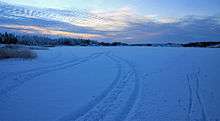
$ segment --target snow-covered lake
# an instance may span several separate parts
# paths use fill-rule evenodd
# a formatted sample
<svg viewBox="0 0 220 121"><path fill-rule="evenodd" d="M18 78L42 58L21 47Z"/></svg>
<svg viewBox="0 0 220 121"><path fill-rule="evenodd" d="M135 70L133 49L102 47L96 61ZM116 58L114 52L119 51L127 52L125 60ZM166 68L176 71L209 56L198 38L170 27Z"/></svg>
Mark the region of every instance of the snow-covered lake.
<svg viewBox="0 0 220 121"><path fill-rule="evenodd" d="M164 48L130 47L57 47L46 50L35 50L38 54L38 58L33 60L9 59L0 61L0 121L95 121L188 121L220 121L220 49L182 48Z"/></svg>

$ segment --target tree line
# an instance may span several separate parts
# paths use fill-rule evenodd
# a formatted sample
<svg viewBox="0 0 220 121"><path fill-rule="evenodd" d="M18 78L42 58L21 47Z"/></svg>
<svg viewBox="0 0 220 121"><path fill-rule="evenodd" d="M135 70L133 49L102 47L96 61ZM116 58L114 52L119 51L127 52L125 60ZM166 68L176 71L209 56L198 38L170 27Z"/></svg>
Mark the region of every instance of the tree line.
<svg viewBox="0 0 220 121"><path fill-rule="evenodd" d="M18 40L15 35L11 34L8 34L7 32L3 34L0 33L0 43L5 44L15 44L19 41Z"/></svg>
<svg viewBox="0 0 220 121"><path fill-rule="evenodd" d="M67 46L142 46L161 47L206 47L204 48L211 47L220 47L220 43L219 41L213 42L197 42L181 44L173 43L152 44L128 44L120 42L114 42L110 43L106 42L100 42L88 39L84 39L68 38L53 38L42 36L23 35L17 36L13 34L5 32L6 33L1 34L0 32L0 43L5 44L18 44L34 46L58 46L62 45Z"/></svg>
<svg viewBox="0 0 220 121"><path fill-rule="evenodd" d="M114 42L110 43L104 42L100 42L88 39L84 39L68 38L53 38L41 36L39 36L24 35L16 36L16 35L9 33L6 32L2 34L0 32L0 43L5 44L18 44L34 46L57 46L61 45L70 46L105 46L124 46L129 44L118 42Z"/></svg>

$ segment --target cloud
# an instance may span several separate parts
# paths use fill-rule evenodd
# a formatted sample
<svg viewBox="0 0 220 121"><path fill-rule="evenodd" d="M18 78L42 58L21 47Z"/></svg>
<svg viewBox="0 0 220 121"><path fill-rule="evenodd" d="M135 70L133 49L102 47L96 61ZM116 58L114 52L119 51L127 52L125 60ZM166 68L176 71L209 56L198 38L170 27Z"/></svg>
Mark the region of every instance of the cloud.
<svg viewBox="0 0 220 121"><path fill-rule="evenodd" d="M220 41L220 25L217 16L201 17L193 16L189 16L191 17L185 17L175 22L164 23L152 21L135 23L128 25L130 26L122 31L114 32L108 32L108 37L113 41L121 41L131 43L158 43L169 42L180 43L198 41Z"/></svg>
<svg viewBox="0 0 220 121"><path fill-rule="evenodd" d="M104 31L119 31L129 27L130 24L135 22L136 23L141 22L148 21L152 19L152 16L144 16L138 15L136 11L133 9L129 7L123 7L117 10L107 11L100 11L94 10L90 11L86 10L80 10L76 9L69 11L71 10L66 10L46 9L39 9L27 7L23 7L7 5L5 5L1 6L2 9L1 14L2 16L6 15L6 16L10 15L10 17L25 17L38 19L53 20L63 22L74 25L75 26L88 27L95 30Z"/></svg>
<svg viewBox="0 0 220 121"><path fill-rule="evenodd" d="M44 27L35 26L31 26L17 25L0 25L0 28L12 29L19 32L29 33L36 34L49 35L66 37L75 38L92 39L97 38L101 38L104 36L96 34L81 33L77 33L65 31L61 31L49 29Z"/></svg>
<svg viewBox="0 0 220 121"><path fill-rule="evenodd" d="M80 10L76 9L71 11L67 10L44 9L25 7L14 6L0 3L0 30L14 30L26 33L32 34L36 33L39 34L55 36L62 36L78 38L86 38L95 39L101 41L119 41L133 43L144 43L167 42L181 42L204 41L220 41L220 15L210 16L189 16L178 18L166 17L166 18L155 15L141 15L136 12L132 7L123 7L120 9L110 11L86 10Z"/></svg>

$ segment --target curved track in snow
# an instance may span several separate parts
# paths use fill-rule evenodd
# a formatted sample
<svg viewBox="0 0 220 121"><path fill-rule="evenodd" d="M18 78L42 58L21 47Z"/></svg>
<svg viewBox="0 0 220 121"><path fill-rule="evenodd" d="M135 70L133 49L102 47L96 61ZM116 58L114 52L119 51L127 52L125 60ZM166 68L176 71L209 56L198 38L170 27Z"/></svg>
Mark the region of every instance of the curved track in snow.
<svg viewBox="0 0 220 121"><path fill-rule="evenodd" d="M95 53L85 57L81 58L72 60L65 62L53 65L42 67L37 68L19 72L6 75L1 79L3 80L7 79L13 81L9 84L0 88L0 100L5 98L2 97L7 97L10 93L11 92L15 90L26 82L32 80L34 78L47 74L51 72L57 71L69 68L76 66L77 66L93 59L97 58L103 54L104 53Z"/></svg>
<svg viewBox="0 0 220 121"><path fill-rule="evenodd" d="M138 97L139 91L139 80L135 68L131 63L126 60L109 53L110 54L106 54L107 59L108 58L116 64L118 70L115 79L113 80L111 85L97 97L88 104L83 107L77 111L66 115L57 120L62 121L94 121L94 120L98 121L102 120L109 121L115 120L113 121L120 121L125 120L129 113L133 107Z"/></svg>

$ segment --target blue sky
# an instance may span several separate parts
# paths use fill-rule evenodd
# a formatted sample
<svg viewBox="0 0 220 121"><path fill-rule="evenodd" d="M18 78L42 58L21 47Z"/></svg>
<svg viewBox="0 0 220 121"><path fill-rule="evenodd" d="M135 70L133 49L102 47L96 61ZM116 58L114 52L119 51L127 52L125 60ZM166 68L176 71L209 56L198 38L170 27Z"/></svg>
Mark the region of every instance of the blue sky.
<svg viewBox="0 0 220 121"><path fill-rule="evenodd" d="M209 15L220 14L220 0L2 0L2 1L14 4L29 5L29 6L42 7L54 8L63 9L84 9L105 10L113 10L128 6L131 7L136 10L139 14L149 14L161 16L172 17L177 17L189 15Z"/></svg>
<svg viewBox="0 0 220 121"><path fill-rule="evenodd" d="M118 41L131 43L176 42L208 41L220 41L220 0L62 0L0 0L7 3L0 3L0 32L8 31L11 32L16 32L24 34L32 34L54 36L62 36L76 38L94 39L100 41ZM55 8L53 9L45 9L47 8Z"/></svg>

